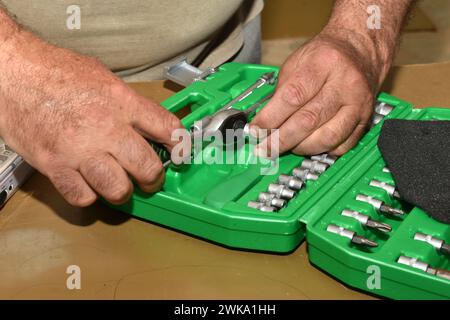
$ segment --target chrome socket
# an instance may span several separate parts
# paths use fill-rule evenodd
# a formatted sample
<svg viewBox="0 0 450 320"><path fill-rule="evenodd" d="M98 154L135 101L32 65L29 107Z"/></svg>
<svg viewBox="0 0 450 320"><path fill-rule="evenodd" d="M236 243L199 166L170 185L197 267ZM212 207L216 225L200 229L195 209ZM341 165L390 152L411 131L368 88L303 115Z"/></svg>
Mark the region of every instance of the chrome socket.
<svg viewBox="0 0 450 320"><path fill-rule="evenodd" d="M324 172L328 169L329 165L325 163L315 160L304 159L302 163L301 164L300 168L308 169L312 172L314 172L320 174Z"/></svg>
<svg viewBox="0 0 450 320"><path fill-rule="evenodd" d="M400 256L397 261L397 262L401 264L410 266L414 268L419 269L425 272L427 272L429 265L415 258L413 258L406 256Z"/></svg>
<svg viewBox="0 0 450 320"><path fill-rule="evenodd" d="M312 180L316 180L320 177L318 175L312 172L308 169L302 168L295 168L292 173L295 177L303 181Z"/></svg>
<svg viewBox="0 0 450 320"><path fill-rule="evenodd" d="M293 176L283 174L279 176L278 181L279 184L284 185L296 191L300 190L303 186L303 181Z"/></svg>
<svg viewBox="0 0 450 320"><path fill-rule="evenodd" d="M386 103L382 102L379 102L375 104L375 112L383 116L385 116L391 113L394 108L394 107Z"/></svg>
<svg viewBox="0 0 450 320"><path fill-rule="evenodd" d="M375 112L372 118L372 126L376 125L383 120L384 116L380 114L376 113Z"/></svg>
<svg viewBox="0 0 450 320"><path fill-rule="evenodd" d="M444 241L440 239L433 237L433 236L417 232L414 236L414 240L425 242L429 244L439 250L441 249L444 244Z"/></svg>
<svg viewBox="0 0 450 320"><path fill-rule="evenodd" d="M286 186L278 184L270 184L268 187L268 192L272 194L276 195L276 197L285 199L289 200L295 197L295 191L292 190Z"/></svg>
<svg viewBox="0 0 450 320"><path fill-rule="evenodd" d="M337 234L341 236L346 237L350 239L353 239L355 232L333 224L331 224L327 226L327 231L333 233Z"/></svg>
<svg viewBox="0 0 450 320"><path fill-rule="evenodd" d="M286 205L286 201L283 199L279 198L274 194L269 193L265 192L261 192L258 197L258 201L263 203L269 206L278 208L282 208Z"/></svg>
<svg viewBox="0 0 450 320"><path fill-rule="evenodd" d="M410 257L406 256L400 256L397 261L398 263L406 265L433 275L450 280L450 271L431 267L426 263L415 258Z"/></svg>
<svg viewBox="0 0 450 320"><path fill-rule="evenodd" d="M375 187L380 188L384 190L392 197L393 197L396 190L395 186L389 184L378 180L374 180L370 181L369 185Z"/></svg>
<svg viewBox="0 0 450 320"><path fill-rule="evenodd" d="M363 214L356 211L345 209L341 212L341 215L348 217L354 218L355 219L364 225L366 225L368 221L371 218L368 216Z"/></svg>
<svg viewBox="0 0 450 320"><path fill-rule="evenodd" d="M360 194L356 196L356 200L368 203L374 207L378 210L380 210L381 206L385 203L383 201L376 199L372 197Z"/></svg>
<svg viewBox="0 0 450 320"><path fill-rule="evenodd" d="M264 203L255 201L252 201L248 202L248 207L256 209L263 212L272 212L276 211L276 208L274 207L268 206Z"/></svg>
<svg viewBox="0 0 450 320"><path fill-rule="evenodd" d="M325 163L331 166L332 165L336 162L337 158L338 157L326 154L318 154L320 155L315 155L311 156L311 160L315 161L319 161L323 163Z"/></svg>

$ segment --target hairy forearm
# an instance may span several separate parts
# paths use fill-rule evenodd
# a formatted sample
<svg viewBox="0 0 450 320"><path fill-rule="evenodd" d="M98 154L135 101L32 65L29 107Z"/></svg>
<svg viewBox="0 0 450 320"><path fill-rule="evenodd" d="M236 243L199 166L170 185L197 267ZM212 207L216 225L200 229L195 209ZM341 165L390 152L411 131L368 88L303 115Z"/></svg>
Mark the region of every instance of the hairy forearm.
<svg viewBox="0 0 450 320"><path fill-rule="evenodd" d="M402 28L406 21L410 10L416 0L336 0L330 20L320 36L325 37L330 37L337 41L341 41L351 44L354 50L353 55L358 55L357 59L370 65L370 73L369 78L371 78L375 87L380 85L386 76L392 62L399 41ZM369 16L368 7L376 5L380 10L380 28L369 28L368 23Z"/></svg>

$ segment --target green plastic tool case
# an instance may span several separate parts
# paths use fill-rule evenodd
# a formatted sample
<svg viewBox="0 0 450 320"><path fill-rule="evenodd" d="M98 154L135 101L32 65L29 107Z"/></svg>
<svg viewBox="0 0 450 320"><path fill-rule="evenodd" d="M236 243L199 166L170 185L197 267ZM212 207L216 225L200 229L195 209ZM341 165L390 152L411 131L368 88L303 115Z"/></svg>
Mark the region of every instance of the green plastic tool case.
<svg viewBox="0 0 450 320"><path fill-rule="evenodd" d="M430 245L413 239L415 232L422 232L450 242L450 226L434 220L420 209L392 198L382 189L370 186L369 182L374 179L394 185L393 179L389 172L383 171L385 164L377 147L377 142L382 122L370 130L354 148L341 157L315 181L308 181L303 189L279 212L263 212L247 207L248 202L257 199L259 193L266 191L269 184L277 181L278 175L291 173L294 168L299 167L304 158L293 154L287 154L280 157L277 173L273 175L261 175L260 168L266 164L192 164L177 168L169 167L166 172L166 180L162 190L154 194L146 194L137 189L129 202L116 208L140 218L175 229L233 248L284 253L292 251L305 239L308 244L309 259L312 263L350 286L382 296L399 299L450 299L450 281L398 263L397 259L402 255L420 259L434 268L450 270L450 260ZM161 104L173 113L185 108L190 108L191 113L181 121L188 128L197 120L216 111L251 85L263 74L271 71L278 72L278 68L269 66L228 63L202 81L197 81ZM435 119L450 120L450 110L435 108L413 109L411 104L382 93L377 99L394 107L388 118L431 120ZM363 227L357 220L340 215L343 209L355 210L392 226L392 231L385 235ZM370 204L356 200L358 194L368 195L381 200L393 207L405 209L409 214L396 220L380 214ZM366 250L350 243L350 239L326 231L329 224L341 226L378 243L378 247ZM234 107L243 110L273 91L276 86L264 85ZM214 147L208 146L201 152L205 160L215 152ZM379 285L370 285L371 276L380 276ZM251 157L250 150L244 148L240 151Z"/></svg>

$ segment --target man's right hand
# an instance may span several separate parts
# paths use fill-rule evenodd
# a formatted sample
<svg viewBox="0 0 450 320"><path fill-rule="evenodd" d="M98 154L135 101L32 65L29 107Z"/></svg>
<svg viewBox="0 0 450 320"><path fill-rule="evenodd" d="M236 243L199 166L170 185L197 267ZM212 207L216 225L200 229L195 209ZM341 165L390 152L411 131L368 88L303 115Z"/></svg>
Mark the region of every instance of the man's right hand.
<svg viewBox="0 0 450 320"><path fill-rule="evenodd" d="M182 128L180 121L172 114L156 103L137 94L95 59L53 46L41 40L31 33L21 29L0 11L0 69L0 134L11 148L23 156L25 160L50 179L57 189L71 205L86 206L92 204L99 194L115 205L128 200L132 190L131 175L143 191L154 192L160 187L164 179L164 172L161 161L144 137L163 144L170 150L175 143L170 140L173 129Z"/></svg>

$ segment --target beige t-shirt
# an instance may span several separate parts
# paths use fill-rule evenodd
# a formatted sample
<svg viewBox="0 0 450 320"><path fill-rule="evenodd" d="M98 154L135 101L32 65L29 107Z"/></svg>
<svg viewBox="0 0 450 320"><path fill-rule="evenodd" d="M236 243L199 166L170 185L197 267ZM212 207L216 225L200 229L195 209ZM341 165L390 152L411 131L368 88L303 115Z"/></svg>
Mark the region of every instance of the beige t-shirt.
<svg viewBox="0 0 450 320"><path fill-rule="evenodd" d="M230 58L242 45L241 28L243 21L262 9L258 5L242 19L242 13L235 19L243 6L243 0L76 0L41 0L37 1L21 0L2 0L0 1L15 18L20 23L50 42L59 46L75 50L81 53L97 57L113 71L120 71L119 74L132 80L159 78L162 71L155 67L180 55L186 55L192 60L200 54L215 37L221 36L222 48L216 46L215 51L220 50L215 59L209 59L208 64L218 64L224 62L218 60ZM231 31L223 37L222 28L233 20ZM209 52L207 56L214 56L213 52Z"/></svg>

